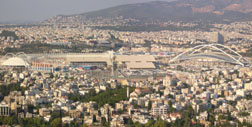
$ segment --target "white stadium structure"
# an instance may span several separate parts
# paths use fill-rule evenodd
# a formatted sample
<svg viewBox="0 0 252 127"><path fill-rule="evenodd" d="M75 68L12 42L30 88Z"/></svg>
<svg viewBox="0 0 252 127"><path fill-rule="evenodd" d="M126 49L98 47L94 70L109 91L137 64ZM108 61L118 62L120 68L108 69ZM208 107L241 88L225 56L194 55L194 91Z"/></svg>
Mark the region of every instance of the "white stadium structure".
<svg viewBox="0 0 252 127"><path fill-rule="evenodd" d="M30 65L27 60L26 57L27 57L25 53L21 52L16 54L11 53L7 53L1 60L2 61L1 65L4 67L29 67Z"/></svg>
<svg viewBox="0 0 252 127"><path fill-rule="evenodd" d="M28 62L23 59L19 57L13 57L8 59L2 63L2 66L13 67L27 67L30 65L27 63Z"/></svg>
<svg viewBox="0 0 252 127"><path fill-rule="evenodd" d="M170 65L171 64L177 63L176 64L184 63L192 65L198 65L202 64L207 65L218 65L216 64L232 65L247 66L248 64L248 62L238 53L230 48L220 44L208 44L204 45L200 45L196 46L193 48L178 55L169 61Z"/></svg>

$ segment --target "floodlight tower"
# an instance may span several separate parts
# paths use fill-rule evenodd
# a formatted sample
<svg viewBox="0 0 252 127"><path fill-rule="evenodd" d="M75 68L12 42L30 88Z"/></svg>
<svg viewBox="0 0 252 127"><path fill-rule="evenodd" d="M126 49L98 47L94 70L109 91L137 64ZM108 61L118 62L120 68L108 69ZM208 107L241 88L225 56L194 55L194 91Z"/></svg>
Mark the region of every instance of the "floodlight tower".
<svg viewBox="0 0 252 127"><path fill-rule="evenodd" d="M111 72L112 70L111 77L115 76L114 75L114 58L115 60L114 56L114 52L112 51L107 52L109 53L109 57L112 64L112 67Z"/></svg>

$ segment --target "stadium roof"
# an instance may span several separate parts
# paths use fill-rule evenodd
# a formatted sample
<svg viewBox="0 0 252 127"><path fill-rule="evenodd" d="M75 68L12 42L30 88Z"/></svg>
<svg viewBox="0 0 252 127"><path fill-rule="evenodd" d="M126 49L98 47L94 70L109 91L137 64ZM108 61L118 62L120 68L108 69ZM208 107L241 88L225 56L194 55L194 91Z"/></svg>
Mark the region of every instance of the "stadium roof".
<svg viewBox="0 0 252 127"><path fill-rule="evenodd" d="M2 66L22 66L26 67L30 65L23 59L19 57L13 57L8 59L2 63Z"/></svg>
<svg viewBox="0 0 252 127"><path fill-rule="evenodd" d="M238 53L232 49L226 46L219 44L207 44L203 45L199 45L180 54L175 57L168 62L171 63L177 61L177 62L185 60L196 59L207 59L206 61L210 60L211 61L217 61L229 63L243 66L246 64L246 60L244 60L242 56Z"/></svg>

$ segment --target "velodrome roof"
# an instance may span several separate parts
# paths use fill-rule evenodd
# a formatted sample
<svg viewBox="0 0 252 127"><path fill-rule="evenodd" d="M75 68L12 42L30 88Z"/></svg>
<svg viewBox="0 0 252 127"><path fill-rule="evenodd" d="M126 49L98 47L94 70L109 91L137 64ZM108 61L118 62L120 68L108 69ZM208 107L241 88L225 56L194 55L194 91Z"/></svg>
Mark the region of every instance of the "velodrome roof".
<svg viewBox="0 0 252 127"><path fill-rule="evenodd" d="M1 64L4 66L25 66L26 67L30 65L23 59L19 57L13 57L8 59Z"/></svg>

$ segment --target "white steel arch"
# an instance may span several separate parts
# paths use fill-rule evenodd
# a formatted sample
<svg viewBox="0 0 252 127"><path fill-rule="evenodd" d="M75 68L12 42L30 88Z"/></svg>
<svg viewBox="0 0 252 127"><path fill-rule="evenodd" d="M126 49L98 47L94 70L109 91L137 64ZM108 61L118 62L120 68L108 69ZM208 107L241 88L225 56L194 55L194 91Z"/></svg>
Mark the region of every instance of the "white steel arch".
<svg viewBox="0 0 252 127"><path fill-rule="evenodd" d="M16 52L16 56L22 56L22 55L26 57L28 56L23 52L18 52L17 54Z"/></svg>
<svg viewBox="0 0 252 127"><path fill-rule="evenodd" d="M9 53L5 54L4 58L8 57L9 56L13 57L17 56L13 53Z"/></svg>
<svg viewBox="0 0 252 127"><path fill-rule="evenodd" d="M179 60L179 56L180 57L186 54L187 53L191 54L195 54L196 52L201 50L201 49L209 47L217 50L221 52L226 55L226 56L231 58L233 60L238 64L242 66L244 66L244 64L240 61L242 57L240 54L228 47L220 44L208 44L204 45L200 45L196 46L191 49L188 50L178 55L169 61L169 63ZM223 50L217 47L217 46L221 47L225 49L227 49L238 56L239 58L237 59Z"/></svg>
<svg viewBox="0 0 252 127"><path fill-rule="evenodd" d="M10 53L4 54L6 55L2 58L6 59L10 57L23 57L21 58L27 61L28 61L27 56L24 52L17 52L19 53L14 54L16 53Z"/></svg>

